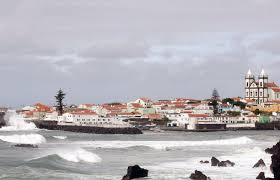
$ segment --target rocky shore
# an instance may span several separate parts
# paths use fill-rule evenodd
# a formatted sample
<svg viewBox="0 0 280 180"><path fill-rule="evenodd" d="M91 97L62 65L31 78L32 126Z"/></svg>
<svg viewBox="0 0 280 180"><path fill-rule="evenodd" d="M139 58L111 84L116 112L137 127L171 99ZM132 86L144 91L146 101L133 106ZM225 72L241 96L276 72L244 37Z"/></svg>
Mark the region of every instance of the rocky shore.
<svg viewBox="0 0 280 180"><path fill-rule="evenodd" d="M103 127L87 126L82 126L64 125L59 125L58 126L57 121L43 121L35 120L37 121L32 121L36 126L36 127L40 129L57 130L75 132L84 133L103 134L142 134L142 132L140 129L136 128L107 128Z"/></svg>

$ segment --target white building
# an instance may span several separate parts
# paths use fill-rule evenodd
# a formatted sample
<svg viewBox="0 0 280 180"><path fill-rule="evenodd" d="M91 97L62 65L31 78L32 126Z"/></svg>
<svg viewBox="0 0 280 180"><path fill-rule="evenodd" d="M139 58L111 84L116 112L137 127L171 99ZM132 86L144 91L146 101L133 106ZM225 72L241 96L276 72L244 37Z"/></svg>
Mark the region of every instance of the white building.
<svg viewBox="0 0 280 180"><path fill-rule="evenodd" d="M245 78L245 99L248 100L252 100L256 103L254 104L260 104L264 103L268 101L280 100L280 89L273 81L272 83L268 81L268 75L266 75L264 70L262 70L262 71L258 77L258 80L256 80L254 75L251 74L253 73L249 70Z"/></svg>
<svg viewBox="0 0 280 180"><path fill-rule="evenodd" d="M128 127L132 126L130 124L119 119L114 117L101 117L96 114L97 113L91 112L77 112L73 113L64 113L63 115L58 117L58 123L62 125L66 125L65 124L69 125L88 126L107 127Z"/></svg>

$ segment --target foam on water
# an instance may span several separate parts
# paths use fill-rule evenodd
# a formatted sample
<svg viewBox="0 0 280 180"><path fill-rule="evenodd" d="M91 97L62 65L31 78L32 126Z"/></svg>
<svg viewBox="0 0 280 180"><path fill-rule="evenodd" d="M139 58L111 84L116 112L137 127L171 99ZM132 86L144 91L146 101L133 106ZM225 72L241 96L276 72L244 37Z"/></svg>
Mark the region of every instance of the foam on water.
<svg viewBox="0 0 280 180"><path fill-rule="evenodd" d="M87 151L83 149L75 149L77 150L69 151L62 150L56 153L57 155L65 160L72 162L79 162L84 161L82 162L97 163L102 161L102 160L99 156L91 152Z"/></svg>
<svg viewBox="0 0 280 180"><path fill-rule="evenodd" d="M67 138L67 136L51 136L54 138L58 139L63 140Z"/></svg>
<svg viewBox="0 0 280 180"><path fill-rule="evenodd" d="M39 134L35 134L19 135L15 134L15 135L4 136L0 136L0 140L7 142L21 144L37 144L46 143L46 139L41 135Z"/></svg>
<svg viewBox="0 0 280 180"><path fill-rule="evenodd" d="M267 177L273 177L269 167L271 162L270 157L271 155L265 153L264 150L259 147L253 147L251 148L246 148L238 149L233 152L229 152L227 156L218 156L217 158L220 160L229 160L235 163L235 167L212 167L211 164L201 164L199 160L209 160L210 162L211 157L199 157L191 158L185 161L172 162L168 162L145 167L150 170L151 174L150 178L156 177L160 174L164 177L174 177L172 178L164 178L167 179L184 179L197 169L201 171L212 179L219 180L244 179L253 179L261 172L265 172ZM261 158L262 158L266 164L266 167L260 168L253 168L254 164ZM185 174L185 177L181 176Z"/></svg>
<svg viewBox="0 0 280 180"><path fill-rule="evenodd" d="M31 122L27 123L22 116L18 115L15 111L11 110L9 110L5 116L5 120L7 124L7 126L0 128L1 131L21 131L32 130L37 129L35 124Z"/></svg>
<svg viewBox="0 0 280 180"><path fill-rule="evenodd" d="M192 146L220 146L241 145L248 144L253 142L253 140L245 136L243 137L236 138L230 139L217 140L203 141L95 141L79 142L75 142L76 144L80 144L86 146L98 148L126 148L138 146L144 146L159 150L165 150L170 148L174 148Z"/></svg>

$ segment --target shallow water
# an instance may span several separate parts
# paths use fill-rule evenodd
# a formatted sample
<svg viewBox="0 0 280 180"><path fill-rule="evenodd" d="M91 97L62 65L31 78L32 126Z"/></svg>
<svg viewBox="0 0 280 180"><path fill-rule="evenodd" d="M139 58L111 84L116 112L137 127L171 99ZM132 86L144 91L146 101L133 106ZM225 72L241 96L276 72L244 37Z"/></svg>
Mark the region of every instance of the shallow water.
<svg viewBox="0 0 280 180"><path fill-rule="evenodd" d="M121 179L126 173L127 166L137 164L150 170L149 179L176 180L187 179L194 170L200 170L212 179L221 180L237 179L242 180L254 179L260 171L264 171L268 176L272 176L269 168L259 169L252 169L253 165L262 157L266 164L270 166L270 156L264 152L264 149L273 145L279 140L280 131L249 131L192 133L190 132L172 132L156 133L146 132L142 135L105 135L87 134L58 131L37 130L29 131L4 131L0 130L0 179L86 179L109 180ZM203 165L198 162L201 160L210 160L213 155L221 160L230 160L236 163L235 167L220 168L216 167L212 167L208 164ZM17 148L11 146L15 143L29 143L27 142L39 144L39 149Z"/></svg>

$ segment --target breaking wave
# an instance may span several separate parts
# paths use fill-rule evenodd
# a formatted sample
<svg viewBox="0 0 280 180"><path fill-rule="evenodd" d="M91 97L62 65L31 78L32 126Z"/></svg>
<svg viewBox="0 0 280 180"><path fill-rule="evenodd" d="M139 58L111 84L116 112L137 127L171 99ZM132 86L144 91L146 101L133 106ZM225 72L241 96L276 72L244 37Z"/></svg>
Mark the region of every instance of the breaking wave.
<svg viewBox="0 0 280 180"><path fill-rule="evenodd" d="M51 136L54 138L58 139L63 140L67 138L67 136Z"/></svg>
<svg viewBox="0 0 280 180"><path fill-rule="evenodd" d="M91 152L87 151L83 149L78 149L78 150L67 152L62 151L57 153L57 155L65 160L73 162L80 162L80 161L92 163L97 163L102 161L102 159L97 155Z"/></svg>
<svg viewBox="0 0 280 180"><path fill-rule="evenodd" d="M42 157L35 158L31 160L33 161L43 159L51 157L56 158L54 157L58 158L58 157L62 159L70 162L74 162L76 163L80 162L97 163L102 161L102 160L98 155L91 152L85 150L81 148L77 148L79 149L57 149L41 156Z"/></svg>
<svg viewBox="0 0 280 180"><path fill-rule="evenodd" d="M126 148L138 146L144 146L159 150L164 150L170 148L174 148L192 146L216 146L225 145L223 146L232 145L239 145L248 144L253 142L253 140L245 136L243 137L236 138L230 139L217 140L203 141L96 141L80 142L76 142L77 144L81 144L85 146L88 146L98 148Z"/></svg>
<svg viewBox="0 0 280 180"><path fill-rule="evenodd" d="M21 144L41 144L46 142L46 140L42 135L36 134L30 134L26 135L14 135L4 136L0 136L0 140L7 142Z"/></svg>
<svg viewBox="0 0 280 180"><path fill-rule="evenodd" d="M22 116L18 115L15 111L11 110L9 110L5 116L5 119L7 126L5 126L0 129L2 131L19 131L32 130L37 129L35 124L31 122L26 122Z"/></svg>

